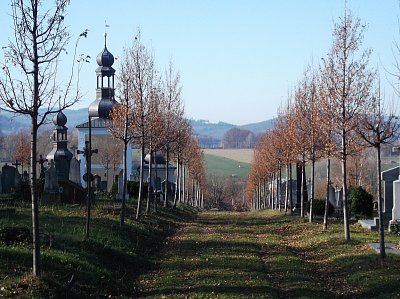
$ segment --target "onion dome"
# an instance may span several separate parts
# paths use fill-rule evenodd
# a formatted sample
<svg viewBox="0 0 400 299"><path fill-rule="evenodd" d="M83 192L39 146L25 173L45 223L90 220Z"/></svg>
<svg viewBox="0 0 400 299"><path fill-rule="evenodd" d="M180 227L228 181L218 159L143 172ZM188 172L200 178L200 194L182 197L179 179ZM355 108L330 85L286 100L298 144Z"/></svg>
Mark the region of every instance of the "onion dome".
<svg viewBox="0 0 400 299"><path fill-rule="evenodd" d="M114 75L115 71L112 67L112 66L114 62L114 57L111 52L109 52L106 45L107 41L107 35L105 32L104 36L105 40L104 41L104 47L103 51L98 54L96 59L97 63L99 66L96 70L96 74L99 76L105 77L109 77Z"/></svg>
<svg viewBox="0 0 400 299"><path fill-rule="evenodd" d="M160 152L156 152L155 155L153 152L152 156L152 160L151 158L152 164L165 164L166 162L164 157ZM144 159L145 163L148 164L150 160L150 154L147 154Z"/></svg>
<svg viewBox="0 0 400 299"><path fill-rule="evenodd" d="M67 122L67 118L63 112L61 111L59 111L53 118L53 122L55 126L59 126L64 127Z"/></svg>
<svg viewBox="0 0 400 299"><path fill-rule="evenodd" d="M97 117L107 119L109 118L109 115L114 105L118 105L118 102L112 99L102 99L104 98L96 100L89 105L89 116L93 117Z"/></svg>
<svg viewBox="0 0 400 299"><path fill-rule="evenodd" d="M105 44L103 51L98 54L96 60L98 65L101 66L111 67L113 65L114 61L114 56L110 53Z"/></svg>

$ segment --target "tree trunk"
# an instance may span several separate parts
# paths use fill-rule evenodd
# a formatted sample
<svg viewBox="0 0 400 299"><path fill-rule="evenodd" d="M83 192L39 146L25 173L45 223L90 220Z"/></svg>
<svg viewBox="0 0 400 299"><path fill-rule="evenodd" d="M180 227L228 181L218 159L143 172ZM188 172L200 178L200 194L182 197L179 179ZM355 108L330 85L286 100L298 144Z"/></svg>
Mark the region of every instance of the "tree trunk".
<svg viewBox="0 0 400 299"><path fill-rule="evenodd" d="M343 202L343 209L344 229L344 236L346 241L350 241L349 217L348 210L347 189L347 168L346 137L344 129L342 131L342 156L341 160L342 168L342 179L343 191L342 189L343 195L342 194Z"/></svg>
<svg viewBox="0 0 400 299"><path fill-rule="evenodd" d="M89 133L87 147L86 151L87 169L87 199L86 216L85 237L87 241L90 237L90 229L91 209L91 192L92 194L91 185L91 157L92 153L91 146L91 118L89 115Z"/></svg>
<svg viewBox="0 0 400 299"><path fill-rule="evenodd" d="M313 211L314 197L314 193L315 171L315 160L314 158L310 161L312 162L311 167L311 193L309 205L310 205L309 216L309 222L312 223L313 221Z"/></svg>
<svg viewBox="0 0 400 299"><path fill-rule="evenodd" d="M304 218L304 186L305 176L305 172L304 161L301 167L301 192L301 197L300 210L300 214L301 218Z"/></svg>
<svg viewBox="0 0 400 299"><path fill-rule="evenodd" d="M327 181L326 198L325 203L324 220L323 225L323 229L326 230L327 230L328 222L329 204L330 186L330 159L328 156L327 163L327 177L326 175Z"/></svg>
<svg viewBox="0 0 400 299"><path fill-rule="evenodd" d="M286 213L288 209L287 202L288 204L289 196L289 182L290 184L289 179L289 162L286 166L286 187L285 202L284 206L285 212Z"/></svg>
<svg viewBox="0 0 400 299"><path fill-rule="evenodd" d="M377 191L378 195L378 208L379 226L379 230L380 252L380 257L383 261L386 255L385 250L384 229L383 220L383 214L382 207L383 203L382 201L381 180L381 146L380 148L381 143L378 143L378 146L376 146L377 156L377 169L378 173L377 177L378 189ZM378 137L379 139L379 134Z"/></svg>
<svg viewBox="0 0 400 299"><path fill-rule="evenodd" d="M180 169L179 160L179 156L178 156L176 164L177 174L176 172L175 187L174 198L173 203L173 207L175 208L177 204L178 194L178 189L180 192Z"/></svg>
<svg viewBox="0 0 400 299"><path fill-rule="evenodd" d="M149 150L150 156L149 165L148 172L149 170L148 179L148 193L146 205L146 214L150 213L149 212L150 207L150 203L152 199L153 192L152 183L152 167L153 153L151 148L151 146Z"/></svg>
<svg viewBox="0 0 400 299"><path fill-rule="evenodd" d="M281 211L281 204L282 188L282 169L280 166L279 171L279 191L277 201L279 211Z"/></svg>
<svg viewBox="0 0 400 299"><path fill-rule="evenodd" d="M31 150L31 190L32 212L32 237L33 259L33 263L32 272L33 276L40 276L41 272L41 263L40 244L39 221L38 195L37 181L36 166L37 138L37 122L36 118L32 117L32 124L31 133L32 137Z"/></svg>
<svg viewBox="0 0 400 299"><path fill-rule="evenodd" d="M292 214L292 201L293 203L292 196L292 165L290 162L289 167L289 200L288 204L289 214Z"/></svg>
<svg viewBox="0 0 400 299"><path fill-rule="evenodd" d="M124 141L123 156L123 188L122 193L123 191L122 198L121 206L120 219L120 225L121 227L124 226L125 215L126 205L127 177L127 146L128 146L126 141Z"/></svg>
<svg viewBox="0 0 400 299"><path fill-rule="evenodd" d="M143 177L144 161L144 145L143 141L144 141L142 138L141 151L140 172L139 191L139 195L138 199L136 215L136 219L139 219L140 211L141 207L141 203L143 195L143 181L144 175Z"/></svg>
<svg viewBox="0 0 400 299"><path fill-rule="evenodd" d="M169 148L167 145L166 154L166 166L165 164L166 172L165 177L166 177L165 181L164 194L164 207L167 207L168 203L168 190L169 172Z"/></svg>

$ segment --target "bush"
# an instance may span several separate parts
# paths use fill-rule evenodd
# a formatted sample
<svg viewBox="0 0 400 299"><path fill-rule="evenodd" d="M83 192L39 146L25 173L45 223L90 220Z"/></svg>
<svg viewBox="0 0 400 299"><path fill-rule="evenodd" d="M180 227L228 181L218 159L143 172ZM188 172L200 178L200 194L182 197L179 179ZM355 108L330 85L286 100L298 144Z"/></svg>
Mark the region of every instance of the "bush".
<svg viewBox="0 0 400 299"><path fill-rule="evenodd" d="M373 196L360 186L358 187L350 187L348 191L348 201L350 213L353 216L357 218L361 217L365 217L367 218L372 217L373 213Z"/></svg>
<svg viewBox="0 0 400 299"><path fill-rule="evenodd" d="M319 216L324 216L325 210L325 199L314 198L313 203L313 214ZM333 214L334 210L334 208L333 206L329 201L328 206L328 214L329 216ZM308 212L310 208L310 203L311 202L307 201L305 206Z"/></svg>
<svg viewBox="0 0 400 299"><path fill-rule="evenodd" d="M139 192L139 181L128 181L128 187L127 185L128 193L130 198L138 198Z"/></svg>
<svg viewBox="0 0 400 299"><path fill-rule="evenodd" d="M113 182L112 187L110 193L112 199L116 199L118 192L118 182Z"/></svg>

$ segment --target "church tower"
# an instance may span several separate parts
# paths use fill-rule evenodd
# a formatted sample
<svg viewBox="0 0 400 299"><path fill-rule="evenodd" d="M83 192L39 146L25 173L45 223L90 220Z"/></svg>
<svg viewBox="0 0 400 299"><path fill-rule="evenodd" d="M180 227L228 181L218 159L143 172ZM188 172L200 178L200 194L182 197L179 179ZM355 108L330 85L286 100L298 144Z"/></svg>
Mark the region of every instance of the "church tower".
<svg viewBox="0 0 400 299"><path fill-rule="evenodd" d="M67 134L68 128L65 126L67 122L67 118L64 113L61 111L54 116L53 121L54 125L55 125L51 139L52 139L53 147L52 151L46 157L48 161L53 160L57 171L58 180L68 180L69 178L70 162L73 156L73 154L68 150L67 145Z"/></svg>
<svg viewBox="0 0 400 299"><path fill-rule="evenodd" d="M99 53L96 59L98 66L96 70L97 81L96 96L96 100L89 105L89 117L98 117L104 119L109 119L109 114L113 106L118 103L115 100L115 93L114 82L115 70L112 66L114 62L114 56L108 51L107 46L107 35L105 32L104 39L104 47L103 51Z"/></svg>

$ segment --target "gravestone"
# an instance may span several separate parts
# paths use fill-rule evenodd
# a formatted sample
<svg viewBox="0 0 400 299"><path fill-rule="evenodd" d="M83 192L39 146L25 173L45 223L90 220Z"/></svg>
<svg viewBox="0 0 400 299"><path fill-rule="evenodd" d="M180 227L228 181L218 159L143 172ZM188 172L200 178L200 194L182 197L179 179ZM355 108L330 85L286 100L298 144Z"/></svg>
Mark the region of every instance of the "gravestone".
<svg viewBox="0 0 400 299"><path fill-rule="evenodd" d="M24 171L23 176L23 181L26 183L30 182L29 181L29 173L26 171Z"/></svg>
<svg viewBox="0 0 400 299"><path fill-rule="evenodd" d="M80 166L80 162L82 161L75 159L77 158L73 157L70 162L69 180L79 185L81 185L81 181Z"/></svg>
<svg viewBox="0 0 400 299"><path fill-rule="evenodd" d="M393 182L399 178L399 174L400 167L395 167L382 172L381 174L381 178L383 182L383 201L382 212L385 213L391 213L393 208Z"/></svg>
<svg viewBox="0 0 400 299"><path fill-rule="evenodd" d="M123 170L121 169L118 176L118 190L117 199L122 200L123 194ZM126 193L125 199L128 199L129 197L128 193Z"/></svg>
<svg viewBox="0 0 400 299"><path fill-rule="evenodd" d="M18 171L15 167L10 166L6 163L2 168L2 174L1 178L2 192L5 193L10 193L14 191L18 185L21 179L21 177Z"/></svg>
<svg viewBox="0 0 400 299"><path fill-rule="evenodd" d="M60 193L58 181L58 175L53 160L50 160L50 164L48 168L45 172L45 180L44 191L42 197L42 203L46 204L47 203L51 203L60 202Z"/></svg>
<svg viewBox="0 0 400 299"><path fill-rule="evenodd" d="M2 193L2 178L1 180L2 176L2 174L0 171L0 193Z"/></svg>
<svg viewBox="0 0 400 299"><path fill-rule="evenodd" d="M393 183L393 200L392 217L390 221L389 222L389 232L391 229L391 224L393 224L400 220L400 175L399 178L395 181Z"/></svg>
<svg viewBox="0 0 400 299"><path fill-rule="evenodd" d="M330 183L329 188L329 201L336 210L337 207L337 202L335 196L335 189Z"/></svg>
<svg viewBox="0 0 400 299"><path fill-rule="evenodd" d="M58 184L58 176L57 171L55 167L54 162L53 160L50 160L50 164L48 169L45 172L45 184L44 191L51 192L58 192L59 185Z"/></svg>
<svg viewBox="0 0 400 299"><path fill-rule="evenodd" d="M336 208L338 210L342 210L343 206L343 192L342 188L340 188L336 186L335 190L335 194Z"/></svg>

